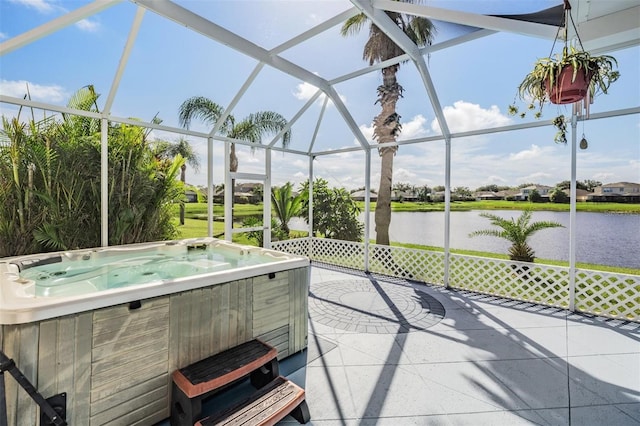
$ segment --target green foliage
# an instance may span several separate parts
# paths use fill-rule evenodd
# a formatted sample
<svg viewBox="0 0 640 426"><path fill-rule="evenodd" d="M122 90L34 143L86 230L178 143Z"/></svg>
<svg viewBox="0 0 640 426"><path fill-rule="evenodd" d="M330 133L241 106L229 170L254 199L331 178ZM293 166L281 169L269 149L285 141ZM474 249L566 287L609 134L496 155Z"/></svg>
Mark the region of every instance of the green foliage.
<svg viewBox="0 0 640 426"><path fill-rule="evenodd" d="M534 188L529 192L529 196L528 199L530 202L537 203L542 201L542 197L538 191Z"/></svg>
<svg viewBox="0 0 640 426"><path fill-rule="evenodd" d="M602 182L593 180L584 180L582 181L576 181L576 188L584 190L591 192L597 187L602 185ZM558 183L554 186L563 190L570 189L571 182L569 180L565 180Z"/></svg>
<svg viewBox="0 0 640 426"><path fill-rule="evenodd" d="M364 225L357 218L361 211L357 203L352 200L347 190L343 188L329 188L326 179L316 179L313 184L313 233L322 235L327 238L351 241L362 241ZM303 197L302 209L300 213L304 218L309 218L309 181L302 183L300 192Z"/></svg>
<svg viewBox="0 0 640 426"><path fill-rule="evenodd" d="M426 185L423 186L418 188L417 189L417 199L422 202L431 202L431 189Z"/></svg>
<svg viewBox="0 0 640 426"><path fill-rule="evenodd" d="M525 209L516 221L514 218L506 219L490 213L481 212L480 216L489 219L492 225L496 226L501 229L478 230L468 235L471 237L480 236L491 236L501 238L511 242L511 246L508 251L511 260L527 262L533 262L535 258L535 254L532 248L528 245L527 241L529 237L538 231L546 228L563 227L560 223L549 221L541 221L530 223L532 212Z"/></svg>
<svg viewBox="0 0 640 426"><path fill-rule="evenodd" d="M56 250L64 250L99 246L101 241L100 206L100 120L65 114L60 116L50 116L37 122L32 119L25 124L19 117L10 120L3 117L3 128L0 132L0 257ZM176 180L183 160L157 161L147 146L143 129L129 125L109 125L108 174L109 244L119 244L168 239L175 237L175 229L171 221L171 203L181 199L181 186ZM97 111L96 100L98 96L90 85L73 95L68 107Z"/></svg>
<svg viewBox="0 0 640 426"><path fill-rule="evenodd" d="M557 187L550 193L549 197L550 201L554 203L568 203L570 202L570 198L563 190L558 187Z"/></svg>
<svg viewBox="0 0 640 426"><path fill-rule="evenodd" d="M275 218L271 218L271 237L272 241L277 241L289 239L288 231L287 233L280 227ZM258 247L264 247L264 230L259 230L257 231L250 231L246 233L248 239L254 241ZM255 227L263 225L263 221L259 218L255 216L248 216L243 219L242 223L242 227Z"/></svg>
<svg viewBox="0 0 640 426"><path fill-rule="evenodd" d="M453 200L464 201L472 200L474 198L473 197L472 193L468 187L455 187L452 193L452 198Z"/></svg>
<svg viewBox="0 0 640 426"><path fill-rule="evenodd" d="M272 202L272 206L275 213L280 222L279 229L280 227L288 239L289 231L288 223L291 219L299 215L302 208L302 197L300 194L296 195L293 194L293 184L288 182L280 187L274 187L271 194Z"/></svg>

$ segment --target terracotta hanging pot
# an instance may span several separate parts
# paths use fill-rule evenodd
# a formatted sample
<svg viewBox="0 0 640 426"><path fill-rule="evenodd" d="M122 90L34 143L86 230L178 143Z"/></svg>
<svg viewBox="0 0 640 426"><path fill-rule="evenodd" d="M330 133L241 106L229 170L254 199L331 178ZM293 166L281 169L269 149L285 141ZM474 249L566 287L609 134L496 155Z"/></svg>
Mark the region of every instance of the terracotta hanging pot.
<svg viewBox="0 0 640 426"><path fill-rule="evenodd" d="M582 100L586 95L589 88L591 77L584 68L580 68L577 72L573 81L572 81L574 70L573 65L565 65L557 76L554 84L550 86L549 79L545 83L545 88L549 96L550 102L557 104L570 104Z"/></svg>

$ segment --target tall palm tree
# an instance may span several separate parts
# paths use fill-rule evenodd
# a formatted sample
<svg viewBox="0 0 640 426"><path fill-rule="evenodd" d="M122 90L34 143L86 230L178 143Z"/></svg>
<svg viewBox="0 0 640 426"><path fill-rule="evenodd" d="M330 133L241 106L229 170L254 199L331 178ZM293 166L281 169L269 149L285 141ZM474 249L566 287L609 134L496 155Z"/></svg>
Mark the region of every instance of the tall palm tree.
<svg viewBox="0 0 640 426"><path fill-rule="evenodd" d="M181 167L180 181L184 184L186 183L186 172L187 164L193 167L195 171L198 171L200 164L197 154L193 149L188 140L183 137L180 137L177 142L173 143L166 141L156 141L154 148L154 153L158 158L167 159L171 159L179 155L184 159L184 161ZM180 203L180 225L184 225L185 221L185 208L184 203Z"/></svg>
<svg viewBox="0 0 640 426"><path fill-rule="evenodd" d="M299 215L302 209L302 202L303 198L300 194L296 195L293 194L293 184L288 182L281 187L274 187L271 196L272 198L273 208L280 222L280 226L283 231L288 236L290 231L288 224L292 218Z"/></svg>
<svg viewBox="0 0 640 426"><path fill-rule="evenodd" d="M254 144L260 144L264 136L277 133L283 130L287 124L287 120L280 114L272 111L260 111L249 115L237 123L233 116L229 115L220 129L220 133L231 138L248 141ZM184 101L179 108L179 121L181 126L188 129L193 119L199 119L213 127L224 113L224 107L207 98L200 96L195 96ZM235 146L233 142L230 147L230 172L236 172L238 168L238 161L235 150ZM288 146L291 136L291 131L289 130L282 135L282 147ZM232 192L234 186L232 180Z"/></svg>
<svg viewBox="0 0 640 426"><path fill-rule="evenodd" d="M403 89L396 77L400 63L382 69L383 84L377 88L378 98L376 102L381 104L381 112L373 121L374 130L373 137L380 143L395 142L398 135L401 131L400 117L396 111L396 103L402 95ZM379 154L381 158L381 175L375 213L376 235L376 244L389 245L389 227L391 219L391 194L393 171L393 158L397 150L397 146L379 148ZM371 22L369 29L369 38L364 48L363 57L371 65L391 59L406 53L398 46L379 28ZM433 23L427 18L404 15L396 12L386 11L386 13L418 47L422 47L431 44L436 31ZM368 21L368 17L362 13L350 18L345 22L340 32L344 37L358 33ZM414 0L405 0L413 4Z"/></svg>
<svg viewBox="0 0 640 426"><path fill-rule="evenodd" d="M527 243L528 238L536 232L543 229L559 227L564 227L560 223L552 221L541 221L530 223L532 212L525 209L516 221L514 218L506 219L490 213L481 212L479 216L489 219L493 225L502 229L489 229L476 231L468 235L471 237L478 236L492 236L505 239L513 244L509 249L510 260L529 262L533 262L535 258L534 250Z"/></svg>

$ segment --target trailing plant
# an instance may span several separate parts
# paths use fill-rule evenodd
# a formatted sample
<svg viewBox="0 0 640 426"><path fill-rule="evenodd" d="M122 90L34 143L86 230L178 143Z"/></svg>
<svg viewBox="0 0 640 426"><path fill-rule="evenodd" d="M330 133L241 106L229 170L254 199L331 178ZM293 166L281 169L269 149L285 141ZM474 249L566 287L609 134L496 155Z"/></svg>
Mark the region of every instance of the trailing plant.
<svg viewBox="0 0 640 426"><path fill-rule="evenodd" d="M528 110L534 111L534 118L539 119L542 115L543 106L548 102L556 104L564 104L575 103L584 99L584 109L588 118L589 106L598 94L607 94L611 84L618 80L620 76L617 60L613 56L607 55L593 55L589 52L585 51L570 13L571 7L569 0L564 0L564 27L559 27L549 56L537 60L533 68L524 78L518 87L516 98L526 102ZM566 36L561 53L552 54L562 28L567 32L570 21L572 25L577 39L577 45L568 45ZM555 143L566 143L566 119L560 115L553 119L552 123L558 130L554 138ZM513 115L518 115L522 118L526 117L527 111L520 111L515 100L508 108L508 114Z"/></svg>
<svg viewBox="0 0 640 426"><path fill-rule="evenodd" d="M585 72L588 83L588 92L590 100L600 93L607 94L610 85L620 77L620 73L615 68L619 65L614 57L607 55L593 56L588 52L577 49L573 46L563 48L562 54L557 54L552 57L541 58L537 60L532 71L528 73L518 87L518 95L521 100L529 101L528 110L535 110L537 105L536 119L542 116L542 107L548 102L553 102L549 95L549 88L557 84L559 75L566 66L573 66L573 72L571 82L575 81L579 72ZM518 114L519 110L514 101L507 111L512 115Z"/></svg>
<svg viewBox="0 0 640 426"><path fill-rule="evenodd" d="M554 142L559 143L566 144L567 142L566 134L567 130L567 121L564 115L559 115L552 120L552 126L556 127L557 131L554 137Z"/></svg>

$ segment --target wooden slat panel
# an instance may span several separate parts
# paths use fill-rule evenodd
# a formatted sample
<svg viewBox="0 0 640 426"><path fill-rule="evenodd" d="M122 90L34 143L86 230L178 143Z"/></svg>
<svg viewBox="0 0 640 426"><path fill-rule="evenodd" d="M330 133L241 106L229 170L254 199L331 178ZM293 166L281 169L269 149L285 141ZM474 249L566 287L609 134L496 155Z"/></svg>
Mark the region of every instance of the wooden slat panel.
<svg viewBox="0 0 640 426"><path fill-rule="evenodd" d="M37 323L23 324L19 326L19 352L14 359L17 366L26 378L33 384L37 384L38 351L34 349L38 348L39 328ZM18 390L18 405L17 426L32 426L36 417L36 407L28 393L21 388Z"/></svg>
<svg viewBox="0 0 640 426"><path fill-rule="evenodd" d="M130 426L134 426L151 425L165 418L159 413L162 413L164 408L163 404L167 402L159 401L147 406L144 406L135 411L128 414L124 424L122 418L115 419L110 422L99 426L121 426L125 425Z"/></svg>
<svg viewBox="0 0 640 426"><path fill-rule="evenodd" d="M57 352L58 326L59 322L56 318L40 322L40 335L38 351L38 360L39 370L37 387L43 395L52 395L56 393L58 388L58 361Z"/></svg>
<svg viewBox="0 0 640 426"><path fill-rule="evenodd" d="M289 277L290 292L292 295L292 301L290 307L290 317L289 321L290 327L290 349L292 354L303 349L307 346L308 320L308 296L309 272L308 268L300 268L289 271Z"/></svg>
<svg viewBox="0 0 640 426"><path fill-rule="evenodd" d="M115 306L97 310L93 312L94 323L105 319L111 319L116 317L129 316L132 311L129 308L129 304L123 304L121 305ZM147 310L159 307L167 307L169 303L169 298L165 296L166 297L159 297L142 301L142 307L138 310Z"/></svg>
<svg viewBox="0 0 640 426"><path fill-rule="evenodd" d="M57 363L57 388L61 391L70 392L74 387L76 368L74 364L75 358L75 335L76 329L75 316L66 316L58 319L58 335L56 351Z"/></svg>
<svg viewBox="0 0 640 426"><path fill-rule="evenodd" d="M220 320L221 314L220 298L221 296L221 286L215 286L211 288L212 323L211 335L209 339L211 347L211 355L222 351L221 345L222 325L222 321Z"/></svg>
<svg viewBox="0 0 640 426"><path fill-rule="evenodd" d="M280 360L286 357L290 354L288 346L289 338L289 326L285 325L276 329L273 329L256 337L260 340L273 346L278 350L278 359Z"/></svg>
<svg viewBox="0 0 640 426"><path fill-rule="evenodd" d="M274 279L269 279L265 276L262 276L254 278L253 291L253 335L261 335L271 330L288 324L289 318L290 303L288 277L288 273L278 273Z"/></svg>
<svg viewBox="0 0 640 426"><path fill-rule="evenodd" d="M18 405L18 389L20 388L16 381L8 374L4 374L5 386L5 393L8 424L14 425L17 423ZM20 346L20 325L3 325L3 350L6 356L14 360L19 356Z"/></svg>
<svg viewBox="0 0 640 426"><path fill-rule="evenodd" d="M169 383L168 356L170 325L169 319L170 297L154 298L150 303L142 302L140 309L130 310L128 304L101 310L94 315L93 348L92 352L93 358L90 398L91 402L90 416L90 424L107 424L112 421L128 424L141 417L138 411L157 405L158 398L164 405L160 410L164 415L168 415L168 395Z"/></svg>
<svg viewBox="0 0 640 426"><path fill-rule="evenodd" d="M279 327L285 326L289 324L289 306L285 304L279 311L277 310L273 312L269 315L264 315L264 314L254 317L254 324L253 328L255 333L259 335Z"/></svg>
<svg viewBox="0 0 640 426"><path fill-rule="evenodd" d="M201 299L201 304L200 308L201 316L200 323L201 335L199 340L200 342L200 351L197 359L203 359L212 354L214 349L211 343L212 324L215 320L212 316L212 292L210 287L202 290Z"/></svg>
<svg viewBox="0 0 640 426"><path fill-rule="evenodd" d="M18 368L21 369L26 366L25 377L35 384L34 371L37 365L37 345L37 330L33 330L34 326L29 324L21 325L3 325L2 340L3 350L6 356L14 360ZM9 424L14 425L26 425L35 422L36 408L32 407L31 400L27 393L21 388L10 374L4 374L7 418Z"/></svg>
<svg viewBox="0 0 640 426"><path fill-rule="evenodd" d="M239 283L240 282L236 281L229 286L229 297L228 320L228 341L229 347L233 347L239 345L237 331L238 322L238 318L240 314L239 297L238 295L239 291Z"/></svg>
<svg viewBox="0 0 640 426"><path fill-rule="evenodd" d="M168 359L168 365L169 373L181 367L180 360L180 352L179 347L180 343L179 322L175 318L179 318L181 313L180 306L181 299L179 294L175 294L170 297L169 310L169 337L168 344L169 348Z"/></svg>
<svg viewBox="0 0 640 426"><path fill-rule="evenodd" d="M246 309L244 321L244 338L243 340L247 341L253 338L253 281L254 280L250 279L245 280L246 284L245 291L245 303Z"/></svg>
<svg viewBox="0 0 640 426"><path fill-rule="evenodd" d="M76 370L75 373L75 381L72 395L67 394L67 404L68 408L67 417L67 423L74 425L78 425L89 424L90 408L91 366L92 334L93 324L93 316L91 312L87 312L76 315L76 332L75 355L74 365Z"/></svg>
<svg viewBox="0 0 640 426"><path fill-rule="evenodd" d="M100 364L95 364L92 368L92 381L96 386L100 386L104 383L107 383L121 376L133 374L134 372L146 367L151 362L166 362L167 358L167 344L166 339L162 339L147 346L137 348L134 352L126 355L126 361L122 362L109 358L101 360ZM129 372L123 374L122 369L129 370Z"/></svg>
<svg viewBox="0 0 640 426"><path fill-rule="evenodd" d="M225 350L230 347L229 340L229 294L232 283L228 283L220 286L219 309L218 317L220 324L219 351Z"/></svg>
<svg viewBox="0 0 640 426"><path fill-rule="evenodd" d="M137 384L147 384L148 381L156 377L166 375L167 365L166 361L149 362L145 368L134 371L129 371L123 368L128 374L123 375L105 383L92 383L91 398L92 405L102 399L123 391Z"/></svg>
<svg viewBox="0 0 640 426"><path fill-rule="evenodd" d="M126 419L126 424L129 424L139 417L135 415L131 418L129 414L138 410L143 407L158 403L163 403L168 406L168 396L169 392L165 376L159 376L143 384L139 384L128 389L115 396L103 400L93 405L91 410L95 413L91 416L91 424L102 425L117 419Z"/></svg>
<svg viewBox="0 0 640 426"><path fill-rule="evenodd" d="M140 310L128 311L126 315L112 317L94 321L94 327L93 334L94 338L93 345L98 346L117 337L125 337L129 334L135 334L141 328L148 330L167 327L165 326L168 320L169 312L167 306L151 307L149 309L141 308Z"/></svg>
<svg viewBox="0 0 640 426"><path fill-rule="evenodd" d="M146 347L150 347L153 342L165 338L168 333L168 328L153 330L147 332L143 329L139 335L131 335L125 338L115 340L93 348L93 360L96 362L104 358L117 359L125 359L128 355Z"/></svg>

